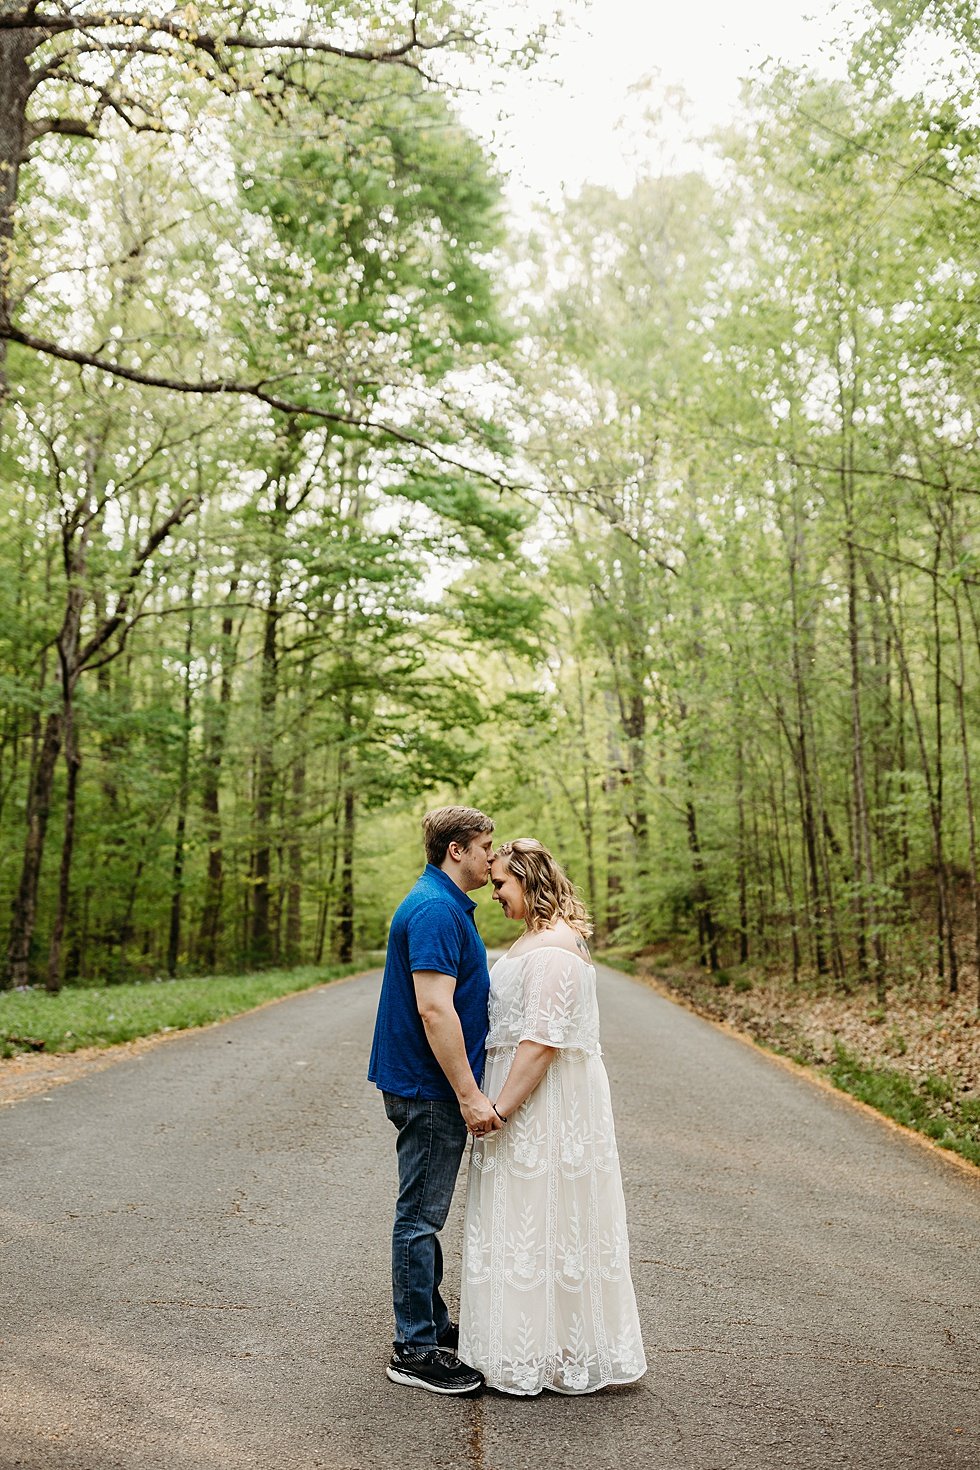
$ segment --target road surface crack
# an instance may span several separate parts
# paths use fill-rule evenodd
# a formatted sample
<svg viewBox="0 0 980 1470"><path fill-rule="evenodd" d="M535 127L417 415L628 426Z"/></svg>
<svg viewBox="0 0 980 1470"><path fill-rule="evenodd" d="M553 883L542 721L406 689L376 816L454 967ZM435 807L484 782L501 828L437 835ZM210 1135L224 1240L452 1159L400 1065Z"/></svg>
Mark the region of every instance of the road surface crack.
<svg viewBox="0 0 980 1470"><path fill-rule="evenodd" d="M488 1470L485 1458L483 1439L484 1424L482 1399L478 1398L471 1401L471 1412L466 1450L466 1460L467 1470Z"/></svg>

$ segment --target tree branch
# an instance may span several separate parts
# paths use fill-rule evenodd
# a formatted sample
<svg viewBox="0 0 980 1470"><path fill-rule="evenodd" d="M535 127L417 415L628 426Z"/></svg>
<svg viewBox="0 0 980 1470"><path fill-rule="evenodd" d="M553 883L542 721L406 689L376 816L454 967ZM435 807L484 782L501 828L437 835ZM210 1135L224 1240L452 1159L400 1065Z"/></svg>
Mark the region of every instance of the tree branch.
<svg viewBox="0 0 980 1470"><path fill-rule="evenodd" d="M346 60L380 64L395 64L416 67L411 55L471 42L475 39L472 33L450 30L431 41L423 41L418 36L414 18L407 40L378 51L361 48L348 48L335 43L303 36L263 37L239 31L216 35L195 31L188 22L168 17L128 11L105 11L95 14L52 13L29 6L18 12L0 14L0 30L42 30L51 35L107 29L130 29L148 33L158 33L217 58L222 51L233 49L256 51L288 50L331 55Z"/></svg>
<svg viewBox="0 0 980 1470"><path fill-rule="evenodd" d="M139 576L147 562L162 543L200 504L200 496L186 496L173 510L151 533L131 564L126 584L119 596L112 614L104 620L101 626L92 636L78 655L76 667L80 673L94 656L108 641L124 622L130 599Z"/></svg>
<svg viewBox="0 0 980 1470"><path fill-rule="evenodd" d="M814 127L878 161L885 160L897 164L905 170L907 166L896 155L881 148L876 148L837 128L827 121L814 115L800 104L793 102L793 110ZM908 172L908 179L916 174L938 184L972 203L980 203L980 195L963 189L950 180L927 170L925 158Z"/></svg>
<svg viewBox="0 0 980 1470"><path fill-rule="evenodd" d="M814 470L835 475L840 474L840 464L830 464L803 458L778 441L764 439L746 434L706 415L705 421L718 431L718 437L725 437L754 448L768 450L782 455L787 463L798 469ZM855 466L848 467L851 474L863 476L876 476L930 489L969 495L980 495L980 489L972 486L954 485L925 478L887 466Z"/></svg>
<svg viewBox="0 0 980 1470"><path fill-rule="evenodd" d="M943 576L947 573L940 573L934 568L898 554L889 552L880 547L868 546L849 537L844 538L844 544L851 545L865 557L870 556L886 560L905 567L913 569L938 583L940 591L946 598L951 598L951 594L943 584ZM958 581L970 585L980 585L980 579L959 573Z"/></svg>
<svg viewBox="0 0 980 1470"><path fill-rule="evenodd" d="M26 152L39 138L51 134L95 138L97 130L96 126L90 121L78 118L68 118L50 117L31 121L27 126L25 140L25 155L22 161L26 161Z"/></svg>
<svg viewBox="0 0 980 1470"><path fill-rule="evenodd" d="M439 463L460 473L477 477L501 490L518 491L522 488L488 470L472 468L441 452L430 443L389 423L379 423L326 409L299 403L267 391L264 380L252 383L229 379L192 383L185 380L166 378L109 361L97 355L78 351L29 334L12 325L0 328L0 337L57 359L92 368L139 385L187 394L250 397L290 416L304 416L386 438L427 453Z"/></svg>

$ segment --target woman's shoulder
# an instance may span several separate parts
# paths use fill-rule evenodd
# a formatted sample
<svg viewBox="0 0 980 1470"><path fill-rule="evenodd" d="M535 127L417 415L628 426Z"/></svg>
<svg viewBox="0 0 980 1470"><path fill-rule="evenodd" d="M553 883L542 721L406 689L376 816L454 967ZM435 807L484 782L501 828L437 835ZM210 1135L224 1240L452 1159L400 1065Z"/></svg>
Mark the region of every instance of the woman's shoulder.
<svg viewBox="0 0 980 1470"><path fill-rule="evenodd" d="M537 931L522 938L519 954L514 957L529 958L538 953L547 953L563 952L576 957L587 964L591 964L591 957L588 945L583 936L562 919L555 926L549 929Z"/></svg>

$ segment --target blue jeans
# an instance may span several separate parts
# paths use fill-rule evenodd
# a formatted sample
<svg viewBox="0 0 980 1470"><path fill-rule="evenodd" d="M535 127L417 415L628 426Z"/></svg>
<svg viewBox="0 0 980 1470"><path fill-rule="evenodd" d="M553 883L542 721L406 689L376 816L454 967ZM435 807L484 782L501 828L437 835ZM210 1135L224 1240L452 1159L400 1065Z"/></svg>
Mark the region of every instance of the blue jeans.
<svg viewBox="0 0 980 1470"><path fill-rule="evenodd" d="M450 1314L440 1293L443 1271L443 1256L437 1233L445 1224L468 1133L457 1103L404 1097L383 1092L386 1114L398 1130L397 1145L399 1188L392 1239L392 1275L396 1347L433 1348L450 1325Z"/></svg>

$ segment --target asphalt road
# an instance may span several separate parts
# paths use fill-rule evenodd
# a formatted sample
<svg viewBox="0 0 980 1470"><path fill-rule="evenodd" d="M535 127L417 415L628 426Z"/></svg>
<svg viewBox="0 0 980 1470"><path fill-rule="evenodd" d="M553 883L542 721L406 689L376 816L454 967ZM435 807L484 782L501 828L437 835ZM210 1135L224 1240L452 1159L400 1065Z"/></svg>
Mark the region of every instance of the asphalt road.
<svg viewBox="0 0 980 1470"><path fill-rule="evenodd" d="M980 1180L629 979L602 971L600 1002L629 1210L633 1267L650 1368L640 1384L583 1398L445 1400L390 1384L382 1374L391 1338L387 1242L395 1181L393 1131L364 1076L379 977L328 986L173 1042L0 1112L0 1467L4 1470L568 1470L811 1470L977 1470L980 1458ZM449 1234L449 1271L458 1278L461 1187Z"/></svg>

